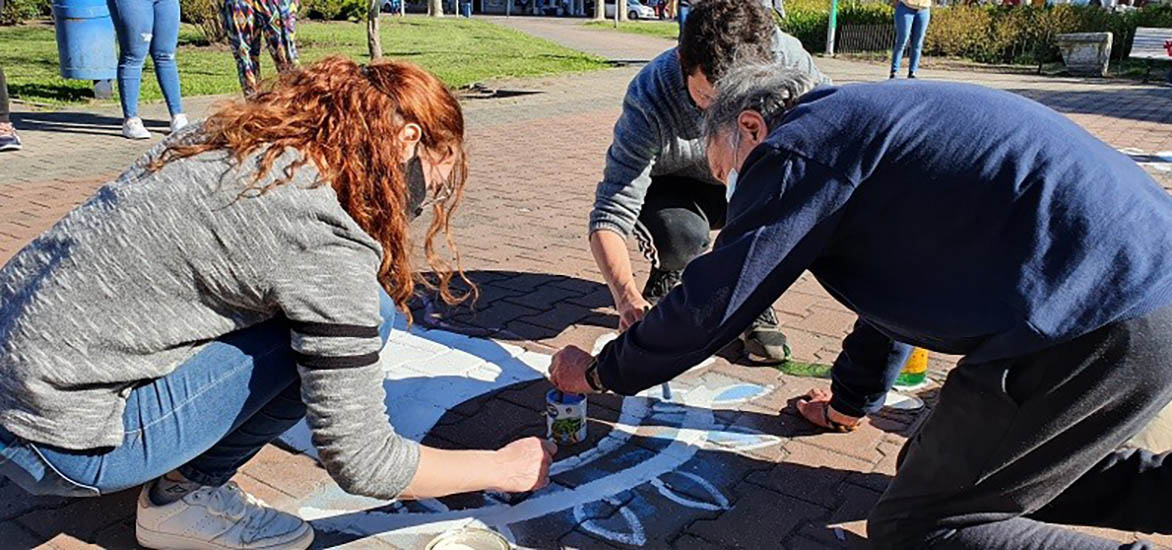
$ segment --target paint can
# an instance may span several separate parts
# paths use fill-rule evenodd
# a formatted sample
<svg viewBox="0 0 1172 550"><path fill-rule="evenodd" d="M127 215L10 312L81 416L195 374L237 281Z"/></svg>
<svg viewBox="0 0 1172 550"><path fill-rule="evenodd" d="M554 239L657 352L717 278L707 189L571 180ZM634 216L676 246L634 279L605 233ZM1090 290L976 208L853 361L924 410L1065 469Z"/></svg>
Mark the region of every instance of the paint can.
<svg viewBox="0 0 1172 550"><path fill-rule="evenodd" d="M587 403L585 394L568 393L555 389L549 391L546 395L547 438L560 446L572 445L585 441L587 433L586 411Z"/></svg>
<svg viewBox="0 0 1172 550"><path fill-rule="evenodd" d="M466 527L445 532L426 544L425 550L510 550L511 546L503 536L493 531L480 528Z"/></svg>

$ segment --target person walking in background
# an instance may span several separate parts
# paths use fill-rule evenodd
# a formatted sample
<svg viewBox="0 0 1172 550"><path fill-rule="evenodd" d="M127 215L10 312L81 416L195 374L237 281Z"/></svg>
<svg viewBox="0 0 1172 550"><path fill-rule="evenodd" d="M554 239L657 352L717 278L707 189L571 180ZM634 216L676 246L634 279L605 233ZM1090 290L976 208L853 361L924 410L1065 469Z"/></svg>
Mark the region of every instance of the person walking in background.
<svg viewBox="0 0 1172 550"><path fill-rule="evenodd" d="M894 17L895 27L895 43L892 55L891 69L889 78L895 78L901 64L903 52L910 38L912 43L909 62L908 78L916 78L923 44L930 18L930 10L933 0L895 0L896 5Z"/></svg>
<svg viewBox="0 0 1172 550"><path fill-rule="evenodd" d="M175 59L180 19L179 0L107 0L116 31L120 51L117 78L120 100L124 118L122 129L123 136L129 139L149 139L151 135L144 125L138 113L138 108L143 66L148 52L152 59L157 79L171 116L170 128L173 132L189 124L182 108L179 76Z"/></svg>
<svg viewBox="0 0 1172 550"><path fill-rule="evenodd" d="M223 14L230 44L238 66L238 74L244 96L250 96L257 92L260 78L260 52L262 37L272 57L277 71L283 73L296 67L298 56L295 43L295 28L298 0L225 0Z"/></svg>
<svg viewBox="0 0 1172 550"><path fill-rule="evenodd" d="M9 111L9 101L5 76L2 67L0 67L0 151L12 151L22 149L21 141L15 130L10 120ZM0 0L0 9L2 11L4 2Z"/></svg>
<svg viewBox="0 0 1172 550"><path fill-rule="evenodd" d="M22 147L21 141L15 130L10 120L9 105L9 100L5 76L2 67L0 67L0 151L11 151L20 150ZM4 10L5 0L0 0L0 12Z"/></svg>

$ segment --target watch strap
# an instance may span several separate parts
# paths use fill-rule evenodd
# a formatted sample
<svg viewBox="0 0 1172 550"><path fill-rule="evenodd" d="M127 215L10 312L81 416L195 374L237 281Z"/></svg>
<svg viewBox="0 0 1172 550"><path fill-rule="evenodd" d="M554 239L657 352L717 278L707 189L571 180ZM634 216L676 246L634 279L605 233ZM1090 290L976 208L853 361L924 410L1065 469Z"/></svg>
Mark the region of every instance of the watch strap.
<svg viewBox="0 0 1172 550"><path fill-rule="evenodd" d="M585 371L585 377L588 384L594 391L602 393L608 391L602 383L600 376L598 373L598 362L597 358L593 358L590 364Z"/></svg>

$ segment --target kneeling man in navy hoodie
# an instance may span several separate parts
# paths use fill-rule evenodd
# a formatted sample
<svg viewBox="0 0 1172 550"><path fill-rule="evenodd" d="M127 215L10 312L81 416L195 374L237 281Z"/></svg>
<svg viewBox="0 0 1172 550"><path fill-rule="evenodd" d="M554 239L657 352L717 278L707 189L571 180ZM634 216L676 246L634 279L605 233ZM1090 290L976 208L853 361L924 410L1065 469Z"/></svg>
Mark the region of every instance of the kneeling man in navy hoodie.
<svg viewBox="0 0 1172 550"><path fill-rule="evenodd" d="M729 343L808 269L835 298L860 316L833 368L832 397L810 418L844 430L879 407L899 368L891 355L906 353L906 344L965 357L947 378L931 416L902 449L900 470L868 519L868 536L876 549L1117 549L1121 545L1050 524L1061 523L1163 533L1172 532L1172 460L1143 451L1118 449L1172 400L1172 198L1137 165L1060 114L1016 95L965 84L905 81L817 87L803 74L768 66L744 66L722 78L714 104L705 113L707 152L715 177L733 189L727 223L711 252L690 262L681 285L595 357L573 346L558 352L551 370L552 382L565 391L633 394L674 378Z"/></svg>

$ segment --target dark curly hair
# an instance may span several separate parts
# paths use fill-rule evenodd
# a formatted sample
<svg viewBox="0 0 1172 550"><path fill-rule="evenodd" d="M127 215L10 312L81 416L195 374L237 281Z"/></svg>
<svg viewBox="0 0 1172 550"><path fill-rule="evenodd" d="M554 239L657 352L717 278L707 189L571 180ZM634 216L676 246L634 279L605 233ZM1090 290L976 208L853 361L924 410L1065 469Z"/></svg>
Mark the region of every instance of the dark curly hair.
<svg viewBox="0 0 1172 550"><path fill-rule="evenodd" d="M680 37L679 54L684 75L693 75L698 69L713 83L725 74L731 67L740 62L766 62L772 59L772 40L776 26L771 16L759 0L701 0L692 4Z"/></svg>

